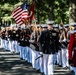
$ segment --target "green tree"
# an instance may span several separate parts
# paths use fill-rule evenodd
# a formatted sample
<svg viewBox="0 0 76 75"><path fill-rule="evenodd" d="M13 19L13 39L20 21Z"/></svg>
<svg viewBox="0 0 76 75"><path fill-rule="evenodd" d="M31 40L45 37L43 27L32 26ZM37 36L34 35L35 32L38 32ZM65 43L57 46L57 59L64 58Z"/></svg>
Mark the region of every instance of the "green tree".
<svg viewBox="0 0 76 75"><path fill-rule="evenodd" d="M73 8L73 4L76 6L76 3L75 5L76 2L74 2L72 2L76 0L73 0L36 0L35 5L35 18L37 19L37 23L46 23L44 22L48 19L53 20L55 20L56 23L60 23L62 21L64 23L68 23L70 17L70 19L75 19L71 17L73 17L72 13L73 14L74 14L74 16L76 15L73 13L76 13L72 11L74 10L70 10L71 7L72 8L75 10L75 8ZM13 21L14 23L14 21L11 14L12 14L12 11L18 6L22 4L25 0L1 0L0 3L0 16L2 19L3 20L7 21L8 20ZM32 0L27 0L29 5L31 4ZM69 1L70 1L70 7L69 6ZM70 16L69 14L70 11Z"/></svg>
<svg viewBox="0 0 76 75"><path fill-rule="evenodd" d="M69 23L72 22L76 22L76 0L70 0L69 9Z"/></svg>
<svg viewBox="0 0 76 75"><path fill-rule="evenodd" d="M38 23L41 23L39 22L44 23L45 21L48 17L48 13L47 13L49 9L48 10L48 5L46 1L47 0L37 0L35 6L35 10L36 16L35 16L37 19Z"/></svg>
<svg viewBox="0 0 76 75"><path fill-rule="evenodd" d="M13 10L15 10L13 9L20 5L22 4L22 2L18 0L14 1L14 0L9 1L11 0L1 0L0 3L0 18L2 18L2 20L8 21L8 20L12 21L12 15L11 15Z"/></svg>
<svg viewBox="0 0 76 75"><path fill-rule="evenodd" d="M69 17L69 0L55 0L54 3L54 17L56 22L59 23L62 21L64 23L68 23Z"/></svg>

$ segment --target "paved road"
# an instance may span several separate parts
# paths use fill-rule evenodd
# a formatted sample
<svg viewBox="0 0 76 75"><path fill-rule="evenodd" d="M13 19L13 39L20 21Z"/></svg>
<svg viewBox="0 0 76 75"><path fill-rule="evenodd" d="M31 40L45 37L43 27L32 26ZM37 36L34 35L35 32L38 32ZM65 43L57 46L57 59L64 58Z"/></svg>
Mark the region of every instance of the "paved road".
<svg viewBox="0 0 76 75"><path fill-rule="evenodd" d="M0 75L43 75L41 73L32 68L31 64L29 63L24 60L22 60L19 58L19 54L15 54L5 50L2 48L0 48ZM55 75L74 75L74 74L69 72L69 69L62 69L62 68L55 65Z"/></svg>

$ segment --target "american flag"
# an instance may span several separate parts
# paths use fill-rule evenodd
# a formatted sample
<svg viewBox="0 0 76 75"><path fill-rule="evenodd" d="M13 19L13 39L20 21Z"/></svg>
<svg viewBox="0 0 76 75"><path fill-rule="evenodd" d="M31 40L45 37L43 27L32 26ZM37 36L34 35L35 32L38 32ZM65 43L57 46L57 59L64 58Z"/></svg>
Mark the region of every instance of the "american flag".
<svg viewBox="0 0 76 75"><path fill-rule="evenodd" d="M22 15L24 13L26 13L27 7L27 2L25 2L20 6L19 6L13 11L12 15L17 24L20 25L24 24L23 20L21 19L23 18Z"/></svg>

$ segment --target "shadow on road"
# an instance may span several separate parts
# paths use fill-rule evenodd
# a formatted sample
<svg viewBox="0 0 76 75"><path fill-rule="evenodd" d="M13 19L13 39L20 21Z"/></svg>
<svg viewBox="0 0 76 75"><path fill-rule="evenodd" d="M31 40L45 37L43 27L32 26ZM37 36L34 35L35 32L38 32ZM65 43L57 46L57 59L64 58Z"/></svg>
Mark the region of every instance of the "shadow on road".
<svg viewBox="0 0 76 75"><path fill-rule="evenodd" d="M41 73L36 71L36 70L32 68L32 65L24 60L22 60L19 58L19 54L12 53L3 49L4 48L0 48L0 75L41 75Z"/></svg>
<svg viewBox="0 0 76 75"><path fill-rule="evenodd" d="M33 69L31 64L24 60L22 60L19 58L19 54L13 53L10 52L2 48L0 48L0 75L44 75L42 74L38 71L37 71L34 69ZM62 73L66 72L64 73L66 74L61 74L58 70L56 73L56 70L54 75L74 75L74 73L73 73L62 71ZM62 69L58 67L55 69L57 69L61 70Z"/></svg>

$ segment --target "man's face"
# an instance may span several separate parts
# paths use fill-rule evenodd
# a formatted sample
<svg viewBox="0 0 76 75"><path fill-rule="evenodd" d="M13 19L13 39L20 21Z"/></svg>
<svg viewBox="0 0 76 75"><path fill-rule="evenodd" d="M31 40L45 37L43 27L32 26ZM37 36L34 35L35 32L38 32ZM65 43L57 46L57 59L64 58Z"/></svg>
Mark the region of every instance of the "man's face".
<svg viewBox="0 0 76 75"><path fill-rule="evenodd" d="M71 26L71 29L74 30L76 28L73 26Z"/></svg>
<svg viewBox="0 0 76 75"><path fill-rule="evenodd" d="M59 32L59 28L54 28L55 31Z"/></svg>
<svg viewBox="0 0 76 75"><path fill-rule="evenodd" d="M53 25L48 25L48 29L52 29L53 27Z"/></svg>
<svg viewBox="0 0 76 75"><path fill-rule="evenodd" d="M68 27L65 27L65 31L68 31Z"/></svg>

